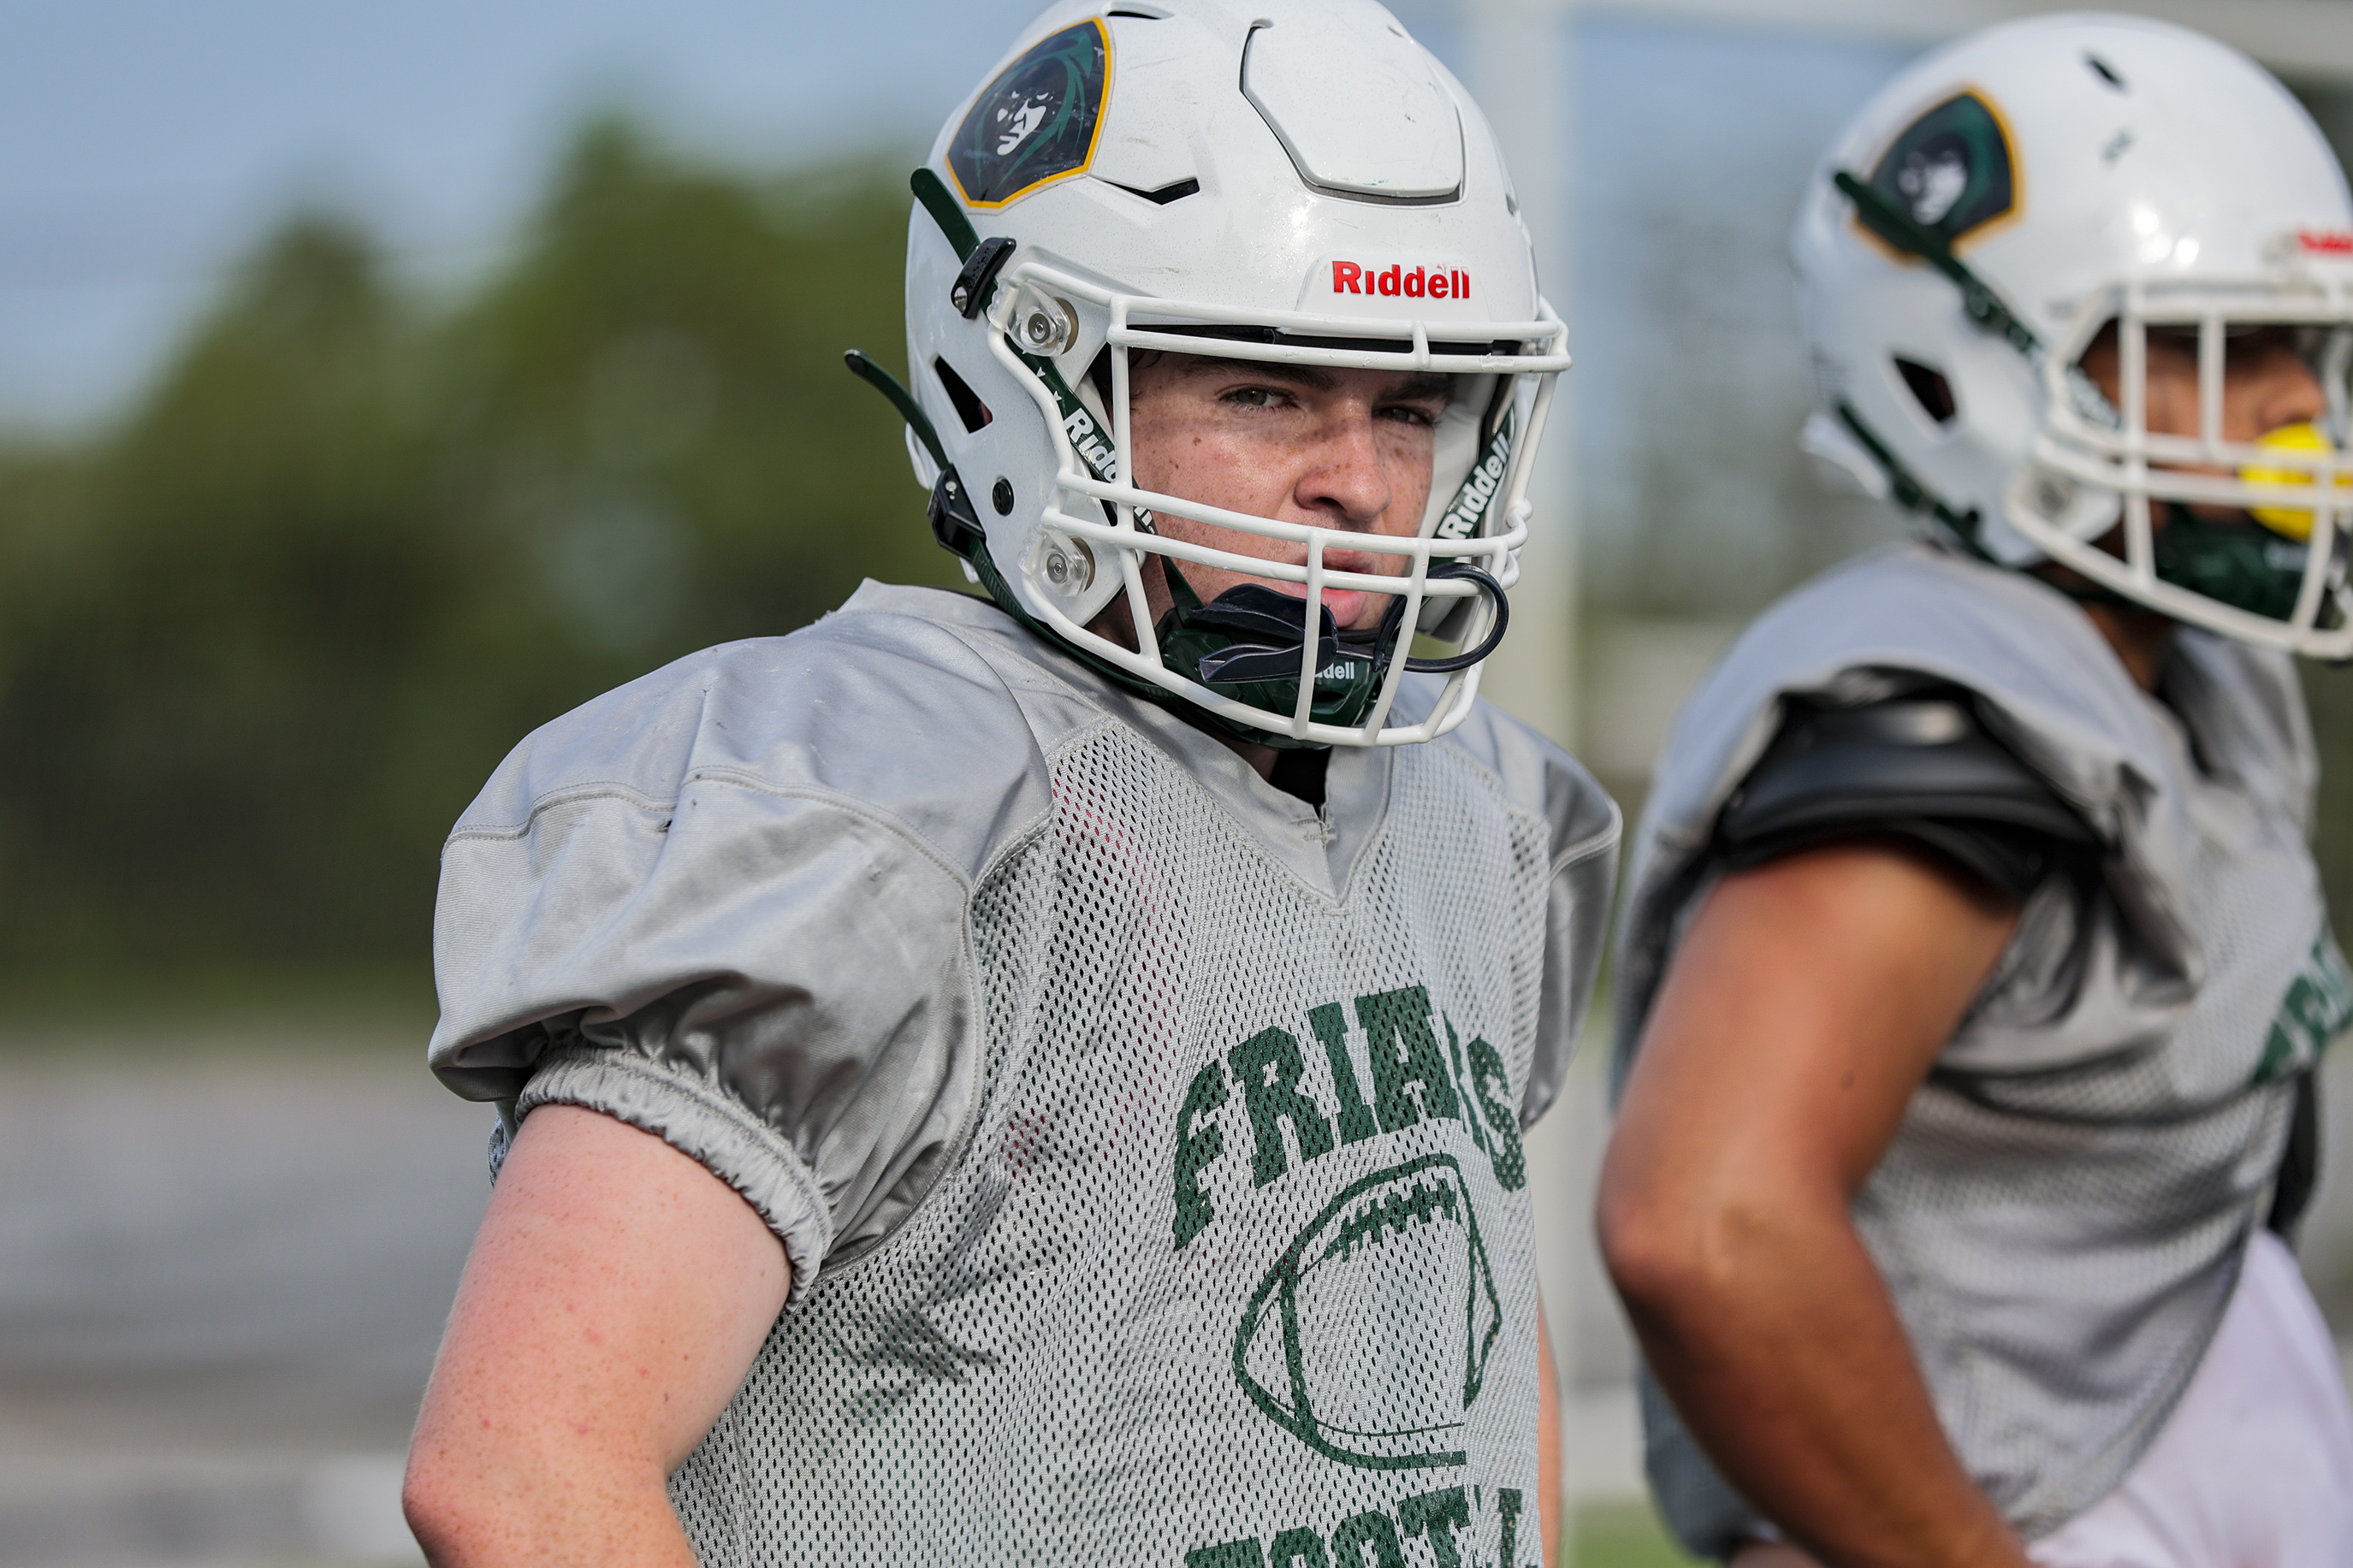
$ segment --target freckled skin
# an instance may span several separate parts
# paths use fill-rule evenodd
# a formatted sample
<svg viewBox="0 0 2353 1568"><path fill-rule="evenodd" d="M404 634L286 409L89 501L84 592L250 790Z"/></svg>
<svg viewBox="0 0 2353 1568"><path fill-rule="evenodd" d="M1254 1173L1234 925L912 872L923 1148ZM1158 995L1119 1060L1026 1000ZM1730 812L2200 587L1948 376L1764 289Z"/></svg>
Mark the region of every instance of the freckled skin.
<svg viewBox="0 0 2353 1568"><path fill-rule="evenodd" d="M550 1105L526 1119L503 1168L463 1278L415 1434L404 1500L409 1522L436 1568L479 1564L632 1563L691 1568L695 1560L667 1499L666 1483L732 1396L783 1305L790 1273L780 1245L755 1210L702 1167L654 1137L587 1110Z"/></svg>
<svg viewBox="0 0 2353 1568"><path fill-rule="evenodd" d="M1130 380L1133 451L1139 487L1239 512L1379 536L1411 536L1418 531L1430 494L1433 432L1450 395L1444 378L1390 372L1280 366L1171 353L1136 368ZM1258 559L1304 564L1306 545L1219 528L1166 511L1156 519L1161 534ZM1324 601L1343 630L1376 626L1389 596L1328 588ZM1180 569L1205 603L1244 581L1259 581L1296 597L1304 584L1250 578L1240 573L1187 563ZM1357 550L1326 551L1325 565L1334 570L1399 574L1407 568L1406 557ZM1166 589L1155 570L1147 573L1147 592L1155 618L1168 607Z"/></svg>
<svg viewBox="0 0 2353 1568"><path fill-rule="evenodd" d="M1273 365L1168 353L1134 367L1130 383L1132 447L1139 488L1242 513L1379 536L1409 537L1418 532L1431 492L1434 428L1451 394L1445 378L1390 372ZM1162 512L1155 524L1160 534L1256 559L1305 564L1307 547ZM1240 583L1256 582L1294 597L1304 597L1304 585L1187 562L1178 568L1205 605ZM1327 587L1324 600L1342 631L1377 627L1392 596ZM1408 557L1367 550L1325 550L1328 570L1398 575L1408 570ZM1121 595L1094 619L1090 629L1131 649L1137 646L1126 597ZM1148 607L1155 622L1173 603L1156 557L1143 569ZM1220 736L1263 777L1271 774L1274 749Z"/></svg>

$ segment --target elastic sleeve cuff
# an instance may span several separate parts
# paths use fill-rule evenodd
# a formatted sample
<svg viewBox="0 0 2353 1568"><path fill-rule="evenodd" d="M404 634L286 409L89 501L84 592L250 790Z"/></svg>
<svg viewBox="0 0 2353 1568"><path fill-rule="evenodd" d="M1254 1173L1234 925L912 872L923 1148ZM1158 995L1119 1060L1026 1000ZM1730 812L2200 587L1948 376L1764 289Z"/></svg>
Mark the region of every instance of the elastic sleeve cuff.
<svg viewBox="0 0 2353 1568"><path fill-rule="evenodd" d="M598 1111L653 1135L707 1168L753 1205L785 1247L791 1270L787 1309L805 1300L834 1241L832 1218L814 1175L799 1156L739 1104L717 1090L644 1059L613 1052L573 1047L546 1051L518 1100L513 1116L517 1122L541 1104L569 1104Z"/></svg>

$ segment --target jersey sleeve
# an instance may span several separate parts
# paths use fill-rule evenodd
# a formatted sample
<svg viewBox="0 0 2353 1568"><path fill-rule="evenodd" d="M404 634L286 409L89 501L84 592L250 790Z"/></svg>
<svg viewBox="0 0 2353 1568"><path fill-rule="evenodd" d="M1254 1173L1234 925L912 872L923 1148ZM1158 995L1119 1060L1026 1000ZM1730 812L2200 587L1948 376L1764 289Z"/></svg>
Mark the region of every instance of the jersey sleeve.
<svg viewBox="0 0 2353 1568"><path fill-rule="evenodd" d="M1716 825L1713 858L1723 870L1745 869L1828 843L1863 837L1894 838L2022 901L2053 871L2095 846L2091 830L2051 786L1984 728L1967 692L1942 685L1915 683L1896 694L1854 706L1794 704L1768 748L1728 799Z"/></svg>
<svg viewBox="0 0 2353 1568"><path fill-rule="evenodd" d="M1534 1125L1555 1103L1592 1003L1616 880L1623 820L1617 804L1582 765L1535 730L1482 700L1466 721L1435 744L1460 749L1494 777L1514 808L1542 815L1549 858L1541 981L1528 1075L1520 1099L1519 1120L1523 1131ZM1409 676L1398 706L1411 720L1432 712L1442 685L1434 676Z"/></svg>
<svg viewBox="0 0 2353 1568"><path fill-rule="evenodd" d="M1556 750L1546 766L1545 797L1552 850L1545 965L1535 1051L1520 1111L1522 1130L1532 1127L1554 1103L1592 1003L1616 881L1622 821L1618 806L1586 771Z"/></svg>
<svg viewBox="0 0 2353 1568"><path fill-rule="evenodd" d="M892 696L836 647L781 690L727 671L646 698L594 704L520 748L450 837L444 855L434 946L443 1016L431 1052L435 1071L459 1094L503 1102L507 1130L547 1103L587 1107L651 1132L710 1169L758 1210L786 1247L797 1302L819 1276L889 1236L941 1171L976 1091L977 1003L965 938L969 893L981 860L1035 785L1022 744L976 744L994 719L985 684L937 678L929 711L893 724ZM925 732L960 739L964 752L927 756Z"/></svg>

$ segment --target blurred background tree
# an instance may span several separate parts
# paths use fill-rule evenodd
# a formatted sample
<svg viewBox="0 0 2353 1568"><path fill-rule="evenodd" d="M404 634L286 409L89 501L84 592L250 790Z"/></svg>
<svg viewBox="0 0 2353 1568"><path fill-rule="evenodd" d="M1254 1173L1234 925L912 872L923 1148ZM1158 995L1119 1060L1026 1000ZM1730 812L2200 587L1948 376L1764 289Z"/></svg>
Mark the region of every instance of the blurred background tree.
<svg viewBox="0 0 2353 1568"><path fill-rule="evenodd" d="M897 173L859 163L771 179L682 159L625 121L604 119L581 132L519 248L462 297L431 305L389 282L367 233L331 216L298 215L259 246L128 419L80 445L0 454L0 984L47 991L324 973L422 990L438 842L500 757L529 730L603 689L712 642L791 631L842 601L862 574L952 583L953 564L929 539L893 416L840 366L846 346L899 360L905 186Z"/></svg>
<svg viewBox="0 0 2353 1568"><path fill-rule="evenodd" d="M298 976L387 984L421 1001L438 844L501 754L532 728L607 688L712 642L791 631L842 601L862 574L955 585L954 563L930 542L894 417L840 367L845 346L901 358L902 166L859 160L770 175L681 153L624 117L585 124L504 260L456 290L402 284L361 225L322 211L297 213L253 249L132 410L97 433L63 444L0 446L0 993L79 1004L143 987L165 1001L208 977L228 999ZM1583 749L1632 806L1674 699L1639 676L1687 679L1746 615L1817 568L1894 530L1883 511L1813 491L1788 441L1805 395L1785 276L1773 251L1794 195L1760 179L1746 207L1687 211L1663 175L1597 196L1596 235L1649 234L1648 248L1593 240L1591 279L1647 302L1639 342L1603 311L1586 323L1579 374L1638 389L1631 404L1588 399L1577 435L1588 547L1586 682L1642 721L1598 704ZM2353 673L2307 668L2327 770L2317 847L2337 909L2353 908ZM1711 633L1670 659L1607 634L1630 615ZM1755 154L1798 180L1815 131L1804 126ZM2353 145L2353 94L2312 93L2322 124ZM1613 285L1609 274L1664 249L1683 261ZM1715 431L1723 461L1689 461L1692 429ZM1831 65L1862 80L1885 68L1875 55ZM1722 68L1749 68L1737 39Z"/></svg>

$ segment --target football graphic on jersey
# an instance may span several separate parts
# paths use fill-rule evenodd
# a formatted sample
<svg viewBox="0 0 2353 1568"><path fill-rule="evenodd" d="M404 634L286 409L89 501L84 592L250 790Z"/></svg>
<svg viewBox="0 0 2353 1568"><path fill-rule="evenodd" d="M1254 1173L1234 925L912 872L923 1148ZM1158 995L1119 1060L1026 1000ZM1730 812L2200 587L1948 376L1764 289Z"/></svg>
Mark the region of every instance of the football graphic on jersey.
<svg viewBox="0 0 2353 1568"><path fill-rule="evenodd" d="M1430 1154L1363 1177L1325 1206L1271 1266L1243 1313L1234 1342L1234 1372L1243 1391L1265 1415L1328 1458L1373 1469L1455 1466L1467 1462L1460 1433L1502 1329L1500 1301L1462 1170L1451 1155Z"/></svg>

